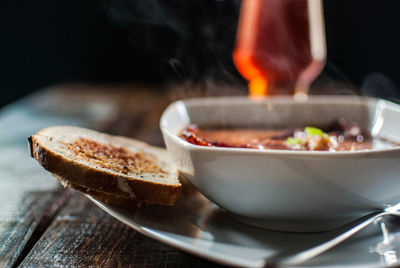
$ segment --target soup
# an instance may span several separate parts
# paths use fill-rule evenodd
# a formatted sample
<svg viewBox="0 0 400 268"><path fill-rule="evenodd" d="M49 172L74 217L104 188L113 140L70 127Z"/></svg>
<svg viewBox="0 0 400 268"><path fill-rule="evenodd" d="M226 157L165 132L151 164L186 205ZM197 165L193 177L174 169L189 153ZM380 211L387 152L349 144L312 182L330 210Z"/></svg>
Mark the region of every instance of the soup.
<svg viewBox="0 0 400 268"><path fill-rule="evenodd" d="M394 142L378 138L374 138L366 131L360 128L357 124L351 123L346 123L343 119L333 123L328 127L323 129L307 126L300 128L277 129L235 128L201 127L192 124L182 131L180 137L193 144L203 146L262 149L291 150L316 151L355 151L400 146Z"/></svg>

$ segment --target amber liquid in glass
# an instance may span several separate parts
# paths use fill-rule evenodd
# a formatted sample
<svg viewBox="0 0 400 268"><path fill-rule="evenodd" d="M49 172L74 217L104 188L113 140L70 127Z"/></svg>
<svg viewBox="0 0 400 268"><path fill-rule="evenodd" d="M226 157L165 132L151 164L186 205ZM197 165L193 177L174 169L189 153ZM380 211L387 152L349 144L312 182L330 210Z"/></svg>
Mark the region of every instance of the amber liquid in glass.
<svg viewBox="0 0 400 268"><path fill-rule="evenodd" d="M306 93L309 85L321 71L325 61L325 42L321 0L243 0L242 4L235 49L233 54L235 65L244 78L249 81L249 89L252 96L285 94Z"/></svg>

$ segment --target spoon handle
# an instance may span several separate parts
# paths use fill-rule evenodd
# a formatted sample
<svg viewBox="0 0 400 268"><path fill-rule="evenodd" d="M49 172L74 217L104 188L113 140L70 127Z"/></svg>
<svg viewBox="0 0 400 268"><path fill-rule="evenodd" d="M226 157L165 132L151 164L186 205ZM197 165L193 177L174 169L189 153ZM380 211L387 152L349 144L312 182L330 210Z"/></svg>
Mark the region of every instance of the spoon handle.
<svg viewBox="0 0 400 268"><path fill-rule="evenodd" d="M266 259L263 267L280 267L293 266L298 265L304 262L325 252L346 240L358 232L377 220L384 216L389 215L393 215L398 216L398 214L387 211L380 211L378 212L374 212L354 221L350 223L346 226L346 230L333 238L323 243L305 250L294 252L289 252L284 255L274 257L271 259Z"/></svg>

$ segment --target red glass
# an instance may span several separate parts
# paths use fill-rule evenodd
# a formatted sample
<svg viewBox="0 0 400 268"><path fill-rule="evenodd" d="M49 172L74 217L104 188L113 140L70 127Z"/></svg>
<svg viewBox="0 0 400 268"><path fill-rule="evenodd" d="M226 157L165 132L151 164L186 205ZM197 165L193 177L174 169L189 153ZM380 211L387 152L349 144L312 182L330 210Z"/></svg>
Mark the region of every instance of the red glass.
<svg viewBox="0 0 400 268"><path fill-rule="evenodd" d="M243 0L237 34L236 45L233 56L235 64L238 70L249 82L250 95L270 95L283 94L306 93L309 85L321 71L325 60L325 42L321 0Z"/></svg>

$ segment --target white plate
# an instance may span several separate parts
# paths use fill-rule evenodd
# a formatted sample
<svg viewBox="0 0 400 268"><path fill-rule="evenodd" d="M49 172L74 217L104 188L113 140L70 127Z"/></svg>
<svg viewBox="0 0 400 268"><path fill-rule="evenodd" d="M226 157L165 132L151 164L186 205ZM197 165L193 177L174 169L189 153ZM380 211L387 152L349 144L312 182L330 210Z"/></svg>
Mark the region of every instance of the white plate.
<svg viewBox="0 0 400 268"><path fill-rule="evenodd" d="M139 208L119 208L104 204L88 196L95 204L114 217L144 235L185 251L214 262L231 266L254 267L261 267L266 259L286 254L294 249L305 249L320 241L324 241L330 234L329 232L321 233L293 233L272 231L248 226L231 219L227 214L195 190L185 184L183 197L179 204L173 207L146 206ZM371 225L344 243L317 257L303 264L304 266L371 267L380 267L400 264L398 252L400 248L400 221L393 219L385 219L384 224ZM389 236L382 235L382 226L390 231Z"/></svg>

